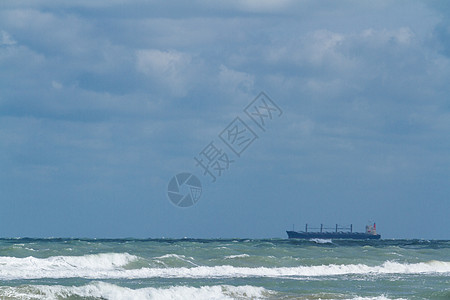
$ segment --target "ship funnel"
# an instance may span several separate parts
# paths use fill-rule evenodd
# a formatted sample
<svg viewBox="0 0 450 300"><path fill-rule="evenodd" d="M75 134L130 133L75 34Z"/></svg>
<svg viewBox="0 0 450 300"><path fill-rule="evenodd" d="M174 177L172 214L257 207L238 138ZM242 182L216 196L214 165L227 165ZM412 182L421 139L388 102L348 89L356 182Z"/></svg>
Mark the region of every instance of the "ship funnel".
<svg viewBox="0 0 450 300"><path fill-rule="evenodd" d="M376 235L376 223L373 223L373 225L366 225L366 234Z"/></svg>

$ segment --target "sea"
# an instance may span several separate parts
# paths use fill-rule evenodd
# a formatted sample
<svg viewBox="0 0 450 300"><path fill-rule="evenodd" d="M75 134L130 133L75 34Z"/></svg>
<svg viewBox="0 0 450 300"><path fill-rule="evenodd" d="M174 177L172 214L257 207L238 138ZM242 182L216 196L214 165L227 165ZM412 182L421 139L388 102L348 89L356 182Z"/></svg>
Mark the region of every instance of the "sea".
<svg viewBox="0 0 450 300"><path fill-rule="evenodd" d="M450 240L311 240L267 239L69 239L51 238L47 239L16 238L12 239L0 239L0 299L230 299L450 299Z"/></svg>

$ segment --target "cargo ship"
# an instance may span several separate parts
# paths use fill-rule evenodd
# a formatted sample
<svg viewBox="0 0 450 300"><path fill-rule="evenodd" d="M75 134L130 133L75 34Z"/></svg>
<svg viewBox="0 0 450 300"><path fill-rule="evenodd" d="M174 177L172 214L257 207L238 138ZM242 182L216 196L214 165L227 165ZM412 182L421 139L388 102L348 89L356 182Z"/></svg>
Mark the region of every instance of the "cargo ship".
<svg viewBox="0 0 450 300"><path fill-rule="evenodd" d="M367 224L365 233L359 232L353 232L353 228L352 224L348 227L342 227L337 224L334 228L324 227L321 223L320 231L308 231L308 225L307 223L305 227L305 231L287 231L288 237L290 239L359 239L357 240L366 239L380 239L381 235L376 233L376 225L375 223L368 225ZM309 228L309 229L318 230L320 228ZM331 229L335 229L332 231L326 231Z"/></svg>

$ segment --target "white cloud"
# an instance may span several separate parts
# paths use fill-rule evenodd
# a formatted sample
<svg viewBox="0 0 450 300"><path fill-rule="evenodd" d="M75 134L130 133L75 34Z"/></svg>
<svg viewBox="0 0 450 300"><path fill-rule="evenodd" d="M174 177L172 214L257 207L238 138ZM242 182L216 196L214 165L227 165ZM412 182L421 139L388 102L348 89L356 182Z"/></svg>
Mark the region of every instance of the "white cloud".
<svg viewBox="0 0 450 300"><path fill-rule="evenodd" d="M340 45L344 40L344 36L341 34L325 30L321 30L313 32L306 46L307 47L310 61L315 64L319 64L325 62L323 61L335 58L336 60L336 47Z"/></svg>
<svg viewBox="0 0 450 300"><path fill-rule="evenodd" d="M245 72L241 72L230 69L223 65L220 66L220 71L218 76L221 87L228 92L234 93L243 92L247 93L252 91L254 84L254 76Z"/></svg>
<svg viewBox="0 0 450 300"><path fill-rule="evenodd" d="M55 89L61 89L63 87L62 84L57 81L53 80L51 83L52 87Z"/></svg>
<svg viewBox="0 0 450 300"><path fill-rule="evenodd" d="M2 30L0 32L0 46L8 46L15 45L17 42L11 38L11 37L6 31Z"/></svg>
<svg viewBox="0 0 450 300"><path fill-rule="evenodd" d="M138 50L136 53L136 66L137 70L147 75L151 80L164 85L168 90L170 92L178 96L182 96L186 94L188 89L189 76L190 70L189 70L192 59L190 55L174 50L166 51L162 51L154 49L148 49L146 50Z"/></svg>
<svg viewBox="0 0 450 300"><path fill-rule="evenodd" d="M328 30L316 30L306 33L298 37L288 37L283 40L278 40L276 44L267 48L263 53L265 61L271 64L282 64L288 67L297 66L311 68L319 68L323 67L327 69L339 69L351 67L353 63L341 52L340 47L348 42L348 36L344 33L335 32Z"/></svg>
<svg viewBox="0 0 450 300"><path fill-rule="evenodd" d="M245 0L243 1L233 1L232 3L238 8L244 11L253 12L271 12L284 11L288 6L294 2L290 0Z"/></svg>
<svg viewBox="0 0 450 300"><path fill-rule="evenodd" d="M379 31L372 29L366 29L359 35L363 38L377 41L380 44L385 44L393 41L399 44L407 45L411 43L415 35L410 28L406 27L401 28L392 30L379 30Z"/></svg>

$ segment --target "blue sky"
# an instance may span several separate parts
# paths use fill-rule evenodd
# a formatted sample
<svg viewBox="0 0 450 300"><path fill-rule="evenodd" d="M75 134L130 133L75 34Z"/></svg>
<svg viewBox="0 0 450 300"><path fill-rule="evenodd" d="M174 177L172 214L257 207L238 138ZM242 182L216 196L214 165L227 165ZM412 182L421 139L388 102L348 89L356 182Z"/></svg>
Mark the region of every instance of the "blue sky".
<svg viewBox="0 0 450 300"><path fill-rule="evenodd" d="M379 232L386 238L449 238L450 179L450 8L447 1L214 1L115 1L1 1L0 8L0 218L1 237L286 237L284 230L305 224L352 224L361 231L368 220L376 220ZM237 116L245 116L242 109L263 90L284 110L245 152L214 184L203 175L193 158ZM179 172L193 172L203 183L203 194L196 206L180 209L171 204L166 195L169 179Z"/></svg>

